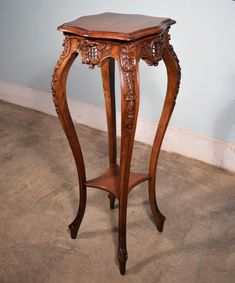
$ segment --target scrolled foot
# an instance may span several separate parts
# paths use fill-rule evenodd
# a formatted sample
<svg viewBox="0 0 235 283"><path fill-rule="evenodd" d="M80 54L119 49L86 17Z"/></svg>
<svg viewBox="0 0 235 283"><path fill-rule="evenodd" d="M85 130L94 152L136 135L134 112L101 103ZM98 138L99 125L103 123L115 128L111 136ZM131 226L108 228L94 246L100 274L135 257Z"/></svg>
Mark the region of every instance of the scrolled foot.
<svg viewBox="0 0 235 283"><path fill-rule="evenodd" d="M153 214L153 215L156 225L158 231L161 232L163 231L164 223L166 219L166 218L160 211L157 204L155 188L155 177L153 177L153 178L149 180L149 202L151 210Z"/></svg>
<svg viewBox="0 0 235 283"><path fill-rule="evenodd" d="M158 211L158 215L156 217L155 215L156 226L158 231L161 232L162 232L164 227L164 223L166 219L166 217L159 212Z"/></svg>
<svg viewBox="0 0 235 283"><path fill-rule="evenodd" d="M75 219L68 227L70 231L71 235L72 240L73 239L76 239L77 235L81 222L81 219L79 222L79 219L75 218Z"/></svg>
<svg viewBox="0 0 235 283"><path fill-rule="evenodd" d="M108 197L110 201L110 209L114 209L115 205L115 196L113 194L109 193L108 196Z"/></svg>
<svg viewBox="0 0 235 283"><path fill-rule="evenodd" d="M128 256L126 249L119 248L118 250L118 254L117 257L119 262L119 266L120 274L123 275L126 273L126 263Z"/></svg>
<svg viewBox="0 0 235 283"><path fill-rule="evenodd" d="M153 217L155 221L157 229L160 232L162 232L164 227L164 223L166 219L166 217L162 214L158 208L157 203L155 200L154 202L150 202L150 206L153 214Z"/></svg>

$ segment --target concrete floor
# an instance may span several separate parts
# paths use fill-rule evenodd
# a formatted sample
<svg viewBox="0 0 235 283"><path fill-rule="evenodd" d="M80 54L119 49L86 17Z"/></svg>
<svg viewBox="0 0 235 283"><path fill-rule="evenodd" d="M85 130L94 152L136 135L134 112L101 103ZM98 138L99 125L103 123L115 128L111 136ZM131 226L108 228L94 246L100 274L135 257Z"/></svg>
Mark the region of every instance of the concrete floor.
<svg viewBox="0 0 235 283"><path fill-rule="evenodd" d="M77 239L72 241L66 227L76 214L78 202L78 187L74 162L66 139L57 118L1 101L0 106L0 208L1 214L0 237L0 283L21 283L25 282L48 283L131 282L158 283L231 283L235 282L235 175L203 163L174 154L161 152L158 175L158 200L160 208L167 218L163 233L159 233L154 226L147 200L147 183L142 183L129 195L128 212L128 246L129 258L127 262L127 275L120 276L116 260L117 238L117 209L110 210L106 192L88 188L88 205ZM86 162L88 177L94 177L105 169L108 162L107 155L106 134L82 125L77 125ZM146 170L150 147L137 142L133 159L133 168L141 171Z"/></svg>

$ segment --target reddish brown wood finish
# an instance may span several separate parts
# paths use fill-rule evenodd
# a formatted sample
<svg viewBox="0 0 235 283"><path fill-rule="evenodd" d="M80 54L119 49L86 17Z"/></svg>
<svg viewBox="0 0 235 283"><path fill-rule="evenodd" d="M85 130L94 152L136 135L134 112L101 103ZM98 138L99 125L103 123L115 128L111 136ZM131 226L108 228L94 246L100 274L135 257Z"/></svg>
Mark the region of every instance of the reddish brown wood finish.
<svg viewBox="0 0 235 283"><path fill-rule="evenodd" d="M58 29L64 32L72 33L84 37L105 39L124 40L128 41L131 40L136 40L142 37L152 35L163 32L171 25L176 23L174 20L167 18L152 17L143 15L129 14L107 13L103 13L101 14L81 17L73 21L64 24L58 27Z"/></svg>
<svg viewBox="0 0 235 283"><path fill-rule="evenodd" d="M120 189L119 191L120 183L120 166L116 165L112 166L110 166L106 172L100 176L97 177L86 182L87 187L91 187L101 189L109 192L113 194L112 195L118 199L120 198ZM134 172L130 172L129 177L128 189L128 193L137 185L142 182L149 180L151 177L147 174Z"/></svg>
<svg viewBox="0 0 235 283"><path fill-rule="evenodd" d="M165 219L157 206L155 187L157 163L163 138L173 110L180 83L180 69L179 62L173 48L169 43L170 38L168 34L170 25L176 22L168 19L148 17L139 15L126 15L106 13L100 15L85 17L59 27L65 34L64 49L54 71L52 82L52 92L57 113L72 149L78 173L80 193L79 209L75 219L69 226L72 238L76 238L86 207L86 196L87 186L109 191L110 207L114 208L115 197L119 202L118 247L118 257L121 274L125 274L127 257L126 234L126 221L128 193L138 184L145 181L149 181L149 203L155 219L158 231L162 231ZM109 150L109 169L102 175L94 179L86 181L85 168L81 149L66 101L66 83L68 72L77 54L81 56L82 62L92 68L97 65L101 67L107 119ZM141 58L149 65L157 66L162 58L167 68L168 82L167 91L162 113L152 148L148 173L138 173L130 172L131 162L139 105L139 62ZM117 163L116 127L115 108L114 74L115 61L117 61L121 79L121 140L120 167Z"/></svg>
<svg viewBox="0 0 235 283"><path fill-rule="evenodd" d="M108 135L109 149L109 163L110 167L117 164L117 152L116 129L116 119L115 96L115 62L114 58L110 57L108 58L102 62L101 69L102 78L105 101L105 104L107 120ZM110 192L108 196L110 200L110 208L114 210L115 202L115 195Z"/></svg>

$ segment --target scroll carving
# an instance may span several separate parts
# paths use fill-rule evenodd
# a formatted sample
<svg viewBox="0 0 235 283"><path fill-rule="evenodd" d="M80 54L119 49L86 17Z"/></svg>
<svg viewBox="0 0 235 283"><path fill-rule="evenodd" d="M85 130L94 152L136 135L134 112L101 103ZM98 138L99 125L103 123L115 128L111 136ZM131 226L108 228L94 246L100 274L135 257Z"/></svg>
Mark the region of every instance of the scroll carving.
<svg viewBox="0 0 235 283"><path fill-rule="evenodd" d="M90 69L93 69L95 65L100 65L101 61L106 57L110 55L111 49L111 44L110 44L103 42L89 40L85 40L83 41L79 41L78 44L78 51L80 52L82 59L82 63L84 64L88 64Z"/></svg>
<svg viewBox="0 0 235 283"><path fill-rule="evenodd" d="M149 42L145 42L142 47L142 59L150 66L157 66L159 62L162 58L165 45L164 35L158 35L156 38Z"/></svg>
<svg viewBox="0 0 235 283"><path fill-rule="evenodd" d="M52 77L51 86L51 91L53 99L54 105L55 105L55 109L58 115L58 103L56 98L55 85L56 80L57 82L57 77L55 73L55 70Z"/></svg>
<svg viewBox="0 0 235 283"><path fill-rule="evenodd" d="M170 37L170 35L168 34L166 34L166 46L169 52L173 58L176 66L177 76L178 80L177 82L176 97L179 91L181 76L181 68L179 62L179 60L174 50L172 45L169 43Z"/></svg>
<svg viewBox="0 0 235 283"><path fill-rule="evenodd" d="M121 65L122 69L126 72L130 71L134 69L136 64L135 54L134 52L135 46L132 42L131 44L126 44L121 47L121 52L120 57Z"/></svg>
<svg viewBox="0 0 235 283"><path fill-rule="evenodd" d="M57 72L64 59L69 55L70 51L71 43L70 45L70 40L68 36L66 36L63 42L62 46L64 46L64 48L56 65L54 69L54 70L51 83L51 90L56 111L58 114L58 104L56 96L56 87L55 85L58 79L58 77Z"/></svg>
<svg viewBox="0 0 235 283"><path fill-rule="evenodd" d="M125 109L127 118L126 123L126 127L127 129L131 129L133 128L134 120L134 115L136 111L136 99L135 78L136 67L135 50L135 46L132 42L131 44L126 44L121 47L120 57L120 61L121 67L124 72L124 79L126 83L125 86L126 87L125 92L125 97L126 105Z"/></svg>

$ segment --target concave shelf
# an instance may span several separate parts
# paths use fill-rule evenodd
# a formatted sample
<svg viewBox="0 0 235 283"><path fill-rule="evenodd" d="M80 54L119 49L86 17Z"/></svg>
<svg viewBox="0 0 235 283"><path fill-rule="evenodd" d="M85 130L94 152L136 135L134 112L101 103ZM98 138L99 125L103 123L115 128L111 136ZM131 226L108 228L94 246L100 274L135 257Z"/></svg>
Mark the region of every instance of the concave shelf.
<svg viewBox="0 0 235 283"><path fill-rule="evenodd" d="M101 189L112 193L118 198L119 198L119 184L120 168L118 165L114 165L114 166L109 168L105 173L93 179L87 181L86 184L89 188L90 187ZM130 172L129 182L128 191L129 192L137 185L140 183L150 179L151 177L147 174L134 172Z"/></svg>

